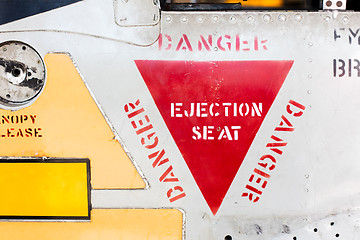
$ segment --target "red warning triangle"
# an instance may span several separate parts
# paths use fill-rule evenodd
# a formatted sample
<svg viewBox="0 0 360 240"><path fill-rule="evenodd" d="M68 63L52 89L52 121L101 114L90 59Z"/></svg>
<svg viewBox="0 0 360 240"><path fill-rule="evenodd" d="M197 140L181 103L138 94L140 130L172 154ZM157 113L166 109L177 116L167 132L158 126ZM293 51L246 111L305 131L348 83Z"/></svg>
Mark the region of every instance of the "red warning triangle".
<svg viewBox="0 0 360 240"><path fill-rule="evenodd" d="M252 142L292 66L293 61L213 61L209 62L137 60L136 64L163 118L203 195L214 215L220 206L237 172L243 161Z"/></svg>

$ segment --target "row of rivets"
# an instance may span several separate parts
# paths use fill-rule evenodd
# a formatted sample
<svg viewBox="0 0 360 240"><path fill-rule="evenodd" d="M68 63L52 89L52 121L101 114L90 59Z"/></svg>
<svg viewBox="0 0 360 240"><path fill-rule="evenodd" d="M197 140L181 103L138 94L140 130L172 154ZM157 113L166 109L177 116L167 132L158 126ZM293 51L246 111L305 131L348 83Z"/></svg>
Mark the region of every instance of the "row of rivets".
<svg viewBox="0 0 360 240"><path fill-rule="evenodd" d="M350 21L348 20L350 20L348 16L344 16L342 19L343 22L346 23ZM332 18L331 16L326 16L325 19L326 22L330 22Z"/></svg>
<svg viewBox="0 0 360 240"><path fill-rule="evenodd" d="M263 21L266 23L270 23L273 19L271 15L266 13L263 17ZM286 22L288 18L289 17L284 14L280 14L277 18L279 22ZM297 22L301 22L303 18L304 17L300 14L294 14L293 19ZM213 23L219 22L220 18L216 15L211 17L211 19ZM205 19L204 16L198 16L197 18L197 22L202 23L206 20ZM251 23L255 20L254 16L251 15L247 17L247 22ZM182 23L184 23L188 22L188 17L183 15L180 19ZM235 23L237 19L236 16L231 16L229 19L230 23ZM342 19L343 22L346 23L350 20L348 16L344 16ZM166 22L170 22L172 21L172 17L170 16L166 16L165 19ZM328 22L332 19L331 16L326 16L324 20Z"/></svg>

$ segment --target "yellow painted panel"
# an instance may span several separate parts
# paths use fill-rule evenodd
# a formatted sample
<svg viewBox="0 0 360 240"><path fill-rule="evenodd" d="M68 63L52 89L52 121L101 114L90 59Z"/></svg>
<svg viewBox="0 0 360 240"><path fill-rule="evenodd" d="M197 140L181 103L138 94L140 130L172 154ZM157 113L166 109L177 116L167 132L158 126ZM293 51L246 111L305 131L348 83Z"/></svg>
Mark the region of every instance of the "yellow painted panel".
<svg viewBox="0 0 360 240"><path fill-rule="evenodd" d="M120 188L124 189L141 188L146 187L144 182L129 158L115 137L112 131L92 97L69 56L65 54L57 54L53 53L45 56L45 61L47 68L47 82L43 92L33 105L17 111L0 110L0 156L8 156L74 158L89 158L91 162L91 177L92 187L96 189L113 189Z"/></svg>
<svg viewBox="0 0 360 240"><path fill-rule="evenodd" d="M182 240L182 213L175 209L94 209L92 212L91 222L4 222L0 223L0 227L1 239L12 240L37 240L41 239L46 240L125 240Z"/></svg>
<svg viewBox="0 0 360 240"><path fill-rule="evenodd" d="M57 218L86 219L90 218L89 214L90 208L89 201L89 193L90 189L89 180L89 160L79 160L76 162L70 162L62 160L57 160L49 162L33 161L32 160L25 162L21 160L14 160L12 161L0 162L0 202L0 218L47 218L52 219Z"/></svg>

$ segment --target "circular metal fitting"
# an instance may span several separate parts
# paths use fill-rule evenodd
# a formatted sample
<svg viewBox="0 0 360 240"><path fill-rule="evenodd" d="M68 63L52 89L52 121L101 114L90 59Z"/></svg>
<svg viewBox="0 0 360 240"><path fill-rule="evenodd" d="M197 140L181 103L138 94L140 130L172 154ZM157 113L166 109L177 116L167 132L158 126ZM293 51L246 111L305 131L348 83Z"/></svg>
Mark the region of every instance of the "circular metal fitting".
<svg viewBox="0 0 360 240"><path fill-rule="evenodd" d="M264 22L268 23L272 21L272 19L270 15L269 14L265 14L263 17Z"/></svg>
<svg viewBox="0 0 360 240"><path fill-rule="evenodd" d="M34 102L44 88L46 76L46 72L44 63L41 57L37 51L26 43L16 41L1 42L0 44L0 108L14 110L16 110L27 106Z"/></svg>
<svg viewBox="0 0 360 240"><path fill-rule="evenodd" d="M281 13L278 17L278 20L281 22L285 22L287 18L286 15L282 14Z"/></svg>
<svg viewBox="0 0 360 240"><path fill-rule="evenodd" d="M254 21L254 17L250 15L250 16L247 17L248 22L253 22Z"/></svg>
<svg viewBox="0 0 360 240"><path fill-rule="evenodd" d="M203 23L204 21L204 17L203 16L199 16L198 15L197 20L199 23Z"/></svg>
<svg viewBox="0 0 360 240"><path fill-rule="evenodd" d="M296 20L294 21L300 22L302 19L303 18L301 14L295 14L294 19Z"/></svg>
<svg viewBox="0 0 360 240"><path fill-rule="evenodd" d="M166 16L165 18L166 22L170 22L172 20L171 16Z"/></svg>

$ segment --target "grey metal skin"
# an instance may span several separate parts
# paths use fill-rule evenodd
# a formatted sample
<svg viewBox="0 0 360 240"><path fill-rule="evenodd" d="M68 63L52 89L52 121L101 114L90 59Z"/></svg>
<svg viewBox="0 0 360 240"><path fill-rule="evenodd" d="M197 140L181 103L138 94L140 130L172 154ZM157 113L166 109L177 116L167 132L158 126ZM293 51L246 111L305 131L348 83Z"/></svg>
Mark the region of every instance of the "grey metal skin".
<svg viewBox="0 0 360 240"><path fill-rule="evenodd" d="M359 149L360 137L359 113L360 99L358 94L360 87L359 57L360 47L360 13L352 11L326 10L313 12L296 11L164 11L151 7L149 15L141 17L139 9L153 0L114 1L110 0L85 0L75 4L6 24L0 26L0 42L15 40L30 44L42 57L51 52L65 52L70 54L83 78L113 129L116 136L148 183L148 188L140 190L92 190L92 208L176 208L181 210L184 216L183 239L219 240L226 239L258 240L263 239L285 240L320 239L360 239L359 191L360 153ZM282 60L293 60L294 64L261 126L216 215L212 213L202 195L135 64L134 60L235 61ZM124 110L125 105L138 99L146 110L160 140L160 145L171 160L174 171L186 193L186 198L170 203L165 194L171 186L158 181L160 172L154 170L148 159L148 153L139 141ZM254 203L241 196L259 157L267 150L266 145L274 130L278 125L290 99L294 99L306 107L303 117L291 120L296 131L282 136L288 144L278 162L260 201ZM252 42L255 37L266 42L266 48L236 49L234 44L237 35L245 41ZM200 35L213 37L214 41L210 49L198 48ZM193 51L187 47L176 49L185 34L188 38ZM126 13L116 4L133 4L134 8L126 8ZM127 20L121 21L123 13ZM129 25L118 23L128 21ZM164 41L159 45L160 37ZM132 17L140 22L132 21Z"/></svg>

